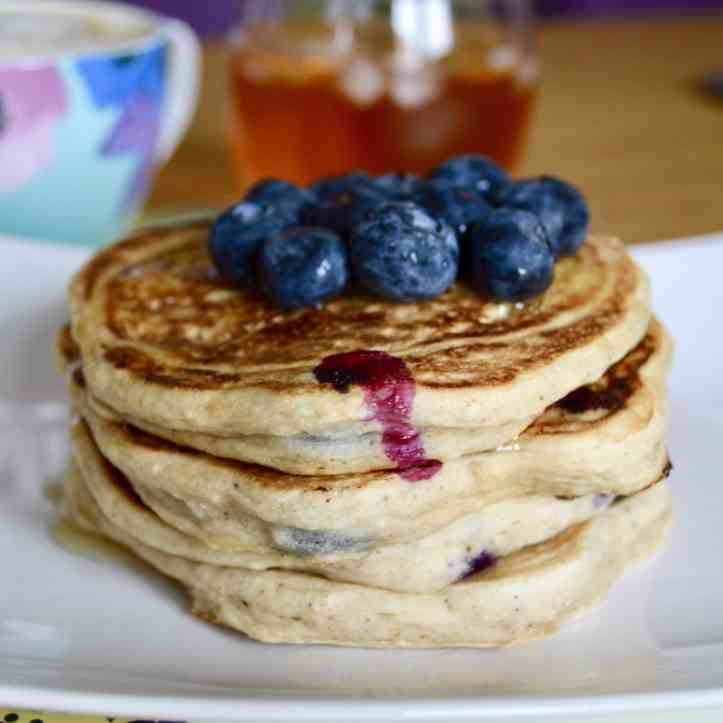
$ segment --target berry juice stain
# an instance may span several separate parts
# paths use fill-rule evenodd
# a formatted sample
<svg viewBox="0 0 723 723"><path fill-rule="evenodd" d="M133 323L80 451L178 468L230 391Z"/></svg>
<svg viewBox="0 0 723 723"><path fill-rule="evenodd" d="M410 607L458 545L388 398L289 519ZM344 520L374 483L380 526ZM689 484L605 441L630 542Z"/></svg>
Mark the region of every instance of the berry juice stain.
<svg viewBox="0 0 723 723"><path fill-rule="evenodd" d="M494 566L497 562L497 557L489 551L483 550L468 562L468 567L466 571L459 580L466 579L482 571Z"/></svg>
<svg viewBox="0 0 723 723"><path fill-rule="evenodd" d="M318 382L331 384L339 393L347 393L351 386L360 386L364 393L365 403L373 418L379 422L383 430L382 445L387 458L396 463L398 474L407 481L414 482L430 478L436 474L441 467L441 461L426 458L419 432L411 425L410 421L415 391L415 382L404 361L383 351L362 350L328 356L313 371Z"/></svg>

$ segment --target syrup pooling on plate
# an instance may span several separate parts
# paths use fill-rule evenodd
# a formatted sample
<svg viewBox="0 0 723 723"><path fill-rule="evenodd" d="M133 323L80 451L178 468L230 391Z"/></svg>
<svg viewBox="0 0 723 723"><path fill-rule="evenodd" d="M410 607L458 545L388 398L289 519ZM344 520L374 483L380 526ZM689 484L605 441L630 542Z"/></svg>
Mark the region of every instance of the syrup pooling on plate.
<svg viewBox="0 0 723 723"><path fill-rule="evenodd" d="M352 385L362 386L366 405L372 416L383 427L382 444L387 458L396 463L399 474L403 479L413 482L430 478L441 468L441 462L426 458L420 434L410 422L415 391L415 382L404 361L383 351L362 350L328 356L313 371L318 382L332 384L339 393L346 393Z"/></svg>

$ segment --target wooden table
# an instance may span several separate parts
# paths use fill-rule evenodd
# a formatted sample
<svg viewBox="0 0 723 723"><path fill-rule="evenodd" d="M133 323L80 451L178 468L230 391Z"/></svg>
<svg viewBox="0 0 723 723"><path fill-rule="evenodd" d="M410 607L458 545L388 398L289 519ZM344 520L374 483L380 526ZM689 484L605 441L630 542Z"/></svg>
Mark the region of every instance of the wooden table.
<svg viewBox="0 0 723 723"><path fill-rule="evenodd" d="M543 82L532 125L523 174L551 173L572 179L583 188L592 206L594 231L616 233L632 243L723 230L723 102L707 98L697 87L702 75L714 68L723 69L723 15L693 18L548 24L539 30L538 43L543 66ZM199 110L186 140L159 177L151 202L150 210L196 206L218 206L234 200L236 194L225 147L225 62L223 46L209 44L205 49L204 87Z"/></svg>

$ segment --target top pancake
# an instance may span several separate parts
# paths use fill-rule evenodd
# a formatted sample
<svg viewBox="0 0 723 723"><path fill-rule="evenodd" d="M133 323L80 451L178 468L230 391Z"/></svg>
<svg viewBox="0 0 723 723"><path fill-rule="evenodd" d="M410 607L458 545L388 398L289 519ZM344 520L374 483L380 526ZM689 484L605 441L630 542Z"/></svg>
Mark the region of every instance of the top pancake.
<svg viewBox="0 0 723 723"><path fill-rule="evenodd" d="M576 256L558 261L555 282L544 295L521 309L485 300L460 283L435 300L402 305L350 292L320 308L281 312L255 290L231 288L217 276L207 253L208 221L146 231L99 253L76 275L71 288L71 329L82 355L84 375L94 395L120 414L165 427L230 436L237 434L320 434L341 430L361 433L379 428L365 404L363 390L353 385L346 394L316 380L313 371L327 355L363 349L381 350L404 360L416 386L410 420L415 426L460 427L493 426L536 415L577 387L594 381L642 339L650 319L649 285L618 239L590 238Z"/></svg>

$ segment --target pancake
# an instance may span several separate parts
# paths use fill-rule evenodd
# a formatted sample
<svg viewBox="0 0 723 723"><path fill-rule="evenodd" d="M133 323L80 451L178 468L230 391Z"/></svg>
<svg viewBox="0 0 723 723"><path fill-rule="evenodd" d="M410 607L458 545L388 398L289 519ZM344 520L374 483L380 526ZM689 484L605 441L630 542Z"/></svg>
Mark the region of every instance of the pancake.
<svg viewBox="0 0 723 723"><path fill-rule="evenodd" d="M435 593L419 594L394 592L360 585L333 581L312 574L279 570L252 570L191 561L143 544L105 517L72 469L66 480L68 510L78 524L122 544L163 573L181 582L189 591L195 615L240 631L261 641L280 643L315 643L377 647L418 647L499 646L535 639L555 632L561 624L601 602L625 569L652 554L663 541L670 519L670 499L663 483L615 503L589 521L574 526L544 542L499 559L495 565Z"/></svg>
<svg viewBox="0 0 723 723"><path fill-rule="evenodd" d="M181 446L190 447L212 455L257 464L291 474L304 475L331 475L367 472L390 469L390 461L384 449L383 433L369 432L357 435L342 434L338 435L242 435L229 437L164 428L141 419L124 419L147 433L161 437ZM532 422L532 418L512 421L496 428L428 428L416 430L427 458L443 461L453 459L472 453L496 448L519 434ZM87 392L88 403L96 413L111 420L123 421L123 417Z"/></svg>
<svg viewBox="0 0 723 723"><path fill-rule="evenodd" d="M75 277L70 294L72 336L80 348L85 377L94 397L128 420L141 420L164 429L230 437L248 435L347 437L388 432L370 405L369 380L355 369L340 372L333 365L351 364L350 356L375 354L387 364L374 380L399 398L399 408L410 428L493 429L532 418L579 386L594 381L641 340L650 321L649 283L617 239L590 238L576 256L558 261L555 281L545 295L518 312L512 305L488 302L461 283L435 300L403 305L350 292L320 308L282 313L253 289L226 286L214 271L206 249L209 221L146 231L99 253Z"/></svg>
<svg viewBox="0 0 723 723"><path fill-rule="evenodd" d="M161 437L181 446L191 447L215 456L253 463L293 474L324 475L381 470L390 468L390 460L385 452L382 433L371 432L355 435L329 433L325 436L313 435L241 435L230 437L164 428L141 419L124 418L94 396L90 389L85 389L85 404L97 414L112 421L125 421L150 434ZM416 430L427 457L444 461L482 450L493 449L517 435L532 422L532 418L512 421L496 428L429 428ZM67 324L61 331L58 341L59 362L63 373L71 373L81 366L80 351L73 341ZM77 376L78 383L85 384L84 376Z"/></svg>
<svg viewBox="0 0 723 723"><path fill-rule="evenodd" d="M190 560L224 566L261 570L275 568L308 572L330 579L403 592L434 592L514 551L545 540L598 513L612 501L612 496L591 495L567 500L551 497L527 496L489 506L480 511L462 518L431 535L411 543L381 546L368 550L350 550L329 555L321 543L315 551L298 554L284 553L271 548L262 551L260 544L230 551L213 549L167 524L145 505L125 476L84 440L76 444L72 474L81 474L81 481L107 519L134 539L155 549ZM83 434L82 429L76 429L75 434Z"/></svg>
<svg viewBox="0 0 723 723"><path fill-rule="evenodd" d="M332 476L293 476L258 466L216 458L145 433L126 422L113 422L96 414L86 401L80 370L70 377L74 405L87 422L102 454L123 473L150 508L167 523L217 550L247 549L254 544L297 553L322 541L348 555L349 550L418 539L488 505L526 495L579 497L595 494L630 495L666 474L668 461L664 442L668 415L665 378L670 362L671 342L655 319L641 343L593 384L578 389L546 410L521 436L498 451L472 455L445 462L432 478L412 483L394 471Z"/></svg>

